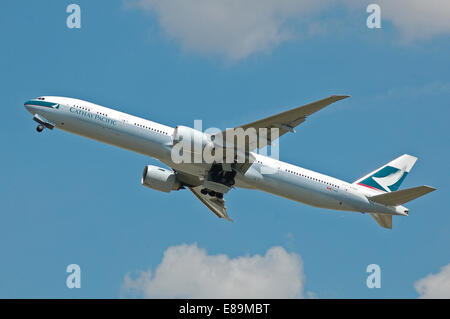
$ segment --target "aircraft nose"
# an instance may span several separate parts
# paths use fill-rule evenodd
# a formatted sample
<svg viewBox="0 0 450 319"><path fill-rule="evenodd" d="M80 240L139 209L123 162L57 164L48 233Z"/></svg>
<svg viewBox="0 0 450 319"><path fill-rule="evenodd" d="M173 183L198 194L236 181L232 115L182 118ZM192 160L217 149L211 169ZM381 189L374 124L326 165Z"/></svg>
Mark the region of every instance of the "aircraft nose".
<svg viewBox="0 0 450 319"><path fill-rule="evenodd" d="M33 106L32 102L34 101L30 100L26 100L28 101L24 102L24 106L28 112L29 111L31 113L33 113L33 108L32 104Z"/></svg>

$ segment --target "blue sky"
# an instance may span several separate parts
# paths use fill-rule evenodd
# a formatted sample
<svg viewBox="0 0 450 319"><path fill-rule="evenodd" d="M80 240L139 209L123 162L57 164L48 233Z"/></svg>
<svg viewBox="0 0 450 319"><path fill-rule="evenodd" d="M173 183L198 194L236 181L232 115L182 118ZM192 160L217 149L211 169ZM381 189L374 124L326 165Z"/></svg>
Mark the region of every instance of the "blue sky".
<svg viewBox="0 0 450 319"><path fill-rule="evenodd" d="M99 298L121 297L126 274L156 269L168 247L196 244L210 255L225 254L231 259L241 256L265 255L271 247L281 246L290 254L301 256L303 274L302 295L313 295L320 298L417 298L414 282L450 263L450 213L448 208L450 143L448 127L450 91L449 28L436 18L431 29L427 30L426 19L407 22L408 8L397 12L389 5L380 30L369 30L365 24L367 16L364 5L345 4L315 8L306 7L279 14L272 25L279 33L242 53L238 30L244 38L249 27L236 16L235 29L213 24L210 28L190 28L190 10L174 26L172 9L149 0L150 8L117 1L77 1L81 8L82 28L77 30L66 27L68 1L2 1L0 13L0 83L5 121L1 124L2 166L0 229L0 298ZM353 96L314 115L298 128L297 133L282 136L279 159L351 182L405 152L420 158L402 186L432 185L439 190L406 205L410 210L410 217L395 217L393 230L382 229L368 216L317 209L260 192L234 189L227 197L228 212L234 222L219 220L187 191L164 194L140 186L140 175L146 164L161 165L156 160L60 131L37 133L30 115L23 107L24 100L43 95L76 97L169 125L193 125L194 119L202 119L204 127L230 127L259 119L333 94L348 94ZM382 268L382 288L369 290L366 285L366 267L374 262ZM82 271L82 289L66 288L66 265L78 263Z"/></svg>

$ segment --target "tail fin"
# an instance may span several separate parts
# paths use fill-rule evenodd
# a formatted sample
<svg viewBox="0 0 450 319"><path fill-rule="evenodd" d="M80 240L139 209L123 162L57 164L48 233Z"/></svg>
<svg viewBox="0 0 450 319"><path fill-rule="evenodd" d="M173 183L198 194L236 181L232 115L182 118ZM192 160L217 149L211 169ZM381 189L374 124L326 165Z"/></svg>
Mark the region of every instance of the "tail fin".
<svg viewBox="0 0 450 319"><path fill-rule="evenodd" d="M400 185L403 181L414 165L418 158L407 154L404 154L378 169L359 179L353 183L358 185L385 192L390 192L397 191Z"/></svg>

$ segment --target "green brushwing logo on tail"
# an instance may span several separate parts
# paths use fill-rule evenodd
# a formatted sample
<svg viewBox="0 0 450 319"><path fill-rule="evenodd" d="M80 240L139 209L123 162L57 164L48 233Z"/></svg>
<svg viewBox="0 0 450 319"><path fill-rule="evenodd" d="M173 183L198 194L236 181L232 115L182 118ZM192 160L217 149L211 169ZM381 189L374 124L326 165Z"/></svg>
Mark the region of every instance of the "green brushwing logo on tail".
<svg viewBox="0 0 450 319"><path fill-rule="evenodd" d="M405 170L401 170L397 168L390 166L386 166L372 175L363 180L358 183L360 185L379 190L388 192L397 191L399 187L408 174Z"/></svg>

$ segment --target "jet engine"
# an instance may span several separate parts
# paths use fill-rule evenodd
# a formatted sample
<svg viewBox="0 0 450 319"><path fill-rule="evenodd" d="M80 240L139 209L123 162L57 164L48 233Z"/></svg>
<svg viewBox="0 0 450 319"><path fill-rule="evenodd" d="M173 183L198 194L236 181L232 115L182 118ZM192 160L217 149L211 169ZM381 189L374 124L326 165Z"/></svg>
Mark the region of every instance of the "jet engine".
<svg viewBox="0 0 450 319"><path fill-rule="evenodd" d="M183 187L178 180L175 173L173 171L152 165L147 165L144 169L141 182L144 186L160 191L165 192L169 192L172 190L178 190Z"/></svg>

